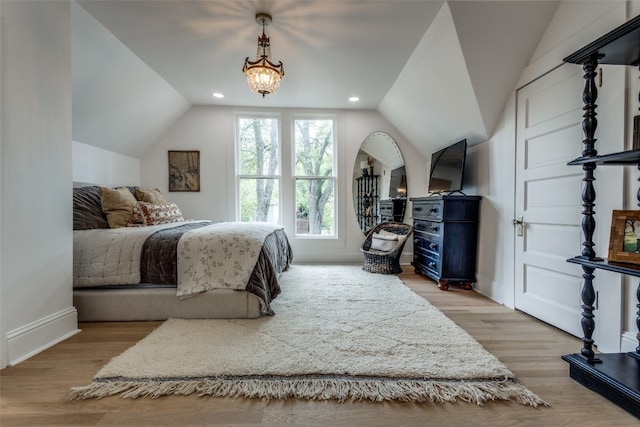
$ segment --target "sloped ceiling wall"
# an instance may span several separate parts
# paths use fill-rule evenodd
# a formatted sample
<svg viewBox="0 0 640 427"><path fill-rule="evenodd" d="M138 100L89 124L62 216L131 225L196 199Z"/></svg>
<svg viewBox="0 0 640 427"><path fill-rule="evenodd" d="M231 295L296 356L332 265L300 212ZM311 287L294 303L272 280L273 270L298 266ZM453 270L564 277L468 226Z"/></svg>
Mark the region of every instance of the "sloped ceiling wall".
<svg viewBox="0 0 640 427"><path fill-rule="evenodd" d="M436 150L465 137L471 144L485 141L492 135L509 95L515 88L518 78L526 66L556 9L559 2L446 2L379 107L381 114L395 126L427 157Z"/></svg>
<svg viewBox="0 0 640 427"><path fill-rule="evenodd" d="M423 11L433 22L424 22L425 33L395 79L377 107L379 112L428 158L432 152L465 137L470 144L486 141L492 134L506 102L545 31L559 3L558 1L455 1L430 3L428 13ZM135 54L81 6L72 2L73 39L73 139L77 141L137 158L176 122L193 103L139 58L150 52L145 50ZM124 16L115 12L118 3L103 5L115 17ZM176 65L170 50L165 46L167 63ZM372 32L379 32L378 26L370 26ZM333 33L324 35L337 42ZM144 50L133 39L129 43ZM305 105L317 109L319 105Z"/></svg>
<svg viewBox="0 0 640 427"><path fill-rule="evenodd" d="M443 4L442 0L412 0L408 1L386 0L185 0L110 1L106 0L76 0L79 5L94 17L134 53L168 82L194 105L215 105L282 108L375 109L379 104ZM284 61L285 78L277 93L263 98L247 90L246 78L240 71L246 56L253 59L260 30L254 18L256 12L267 12L275 18L265 31L272 44L273 61ZM347 101L350 95L360 95L360 101L356 107ZM224 100L215 100L210 96L213 91L224 93Z"/></svg>
<svg viewBox="0 0 640 427"><path fill-rule="evenodd" d="M73 78L72 117L73 140L122 154L137 157L147 148L190 108L190 103L168 83L142 61L81 7L72 1L72 74Z"/></svg>
<svg viewBox="0 0 640 427"><path fill-rule="evenodd" d="M486 137L486 132L471 83L450 10L446 3L431 25L396 81L379 106L380 113L396 127L402 131L404 136L429 158L432 151L464 137L480 140Z"/></svg>
<svg viewBox="0 0 640 427"><path fill-rule="evenodd" d="M558 2L531 1L518 3L512 2L490 2L483 4L476 2L453 2L449 4L460 42L460 47L463 53L480 112L488 132L487 137L491 136L499 119L508 96L515 88L518 79L530 59L546 29L546 25L551 19L557 8ZM482 31L489 28L500 28L500 31Z"/></svg>

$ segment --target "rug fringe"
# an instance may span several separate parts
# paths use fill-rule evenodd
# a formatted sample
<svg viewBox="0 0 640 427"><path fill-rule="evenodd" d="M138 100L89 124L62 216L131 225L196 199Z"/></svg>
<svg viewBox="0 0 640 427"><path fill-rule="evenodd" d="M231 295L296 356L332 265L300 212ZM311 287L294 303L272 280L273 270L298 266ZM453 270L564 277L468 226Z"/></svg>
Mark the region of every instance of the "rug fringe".
<svg viewBox="0 0 640 427"><path fill-rule="evenodd" d="M514 399L521 404L535 407L549 405L528 389L510 380L502 381L438 381L401 379L397 380L353 379L291 379L287 378L267 379L218 379L159 381L116 381L97 380L86 386L72 388L69 396L69 400L100 398L120 394L122 398L156 398L168 395L188 395L196 393L200 396L280 399L337 400L341 402L352 400L423 402L428 400L439 403L460 400L481 406L488 401Z"/></svg>

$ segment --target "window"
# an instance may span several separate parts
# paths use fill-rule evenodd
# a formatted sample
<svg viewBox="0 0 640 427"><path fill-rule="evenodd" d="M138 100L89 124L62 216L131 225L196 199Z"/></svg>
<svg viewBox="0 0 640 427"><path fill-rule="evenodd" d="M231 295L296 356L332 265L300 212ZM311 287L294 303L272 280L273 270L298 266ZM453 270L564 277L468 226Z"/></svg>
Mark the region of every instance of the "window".
<svg viewBox="0 0 640 427"><path fill-rule="evenodd" d="M296 215L295 221L296 227L296 235L335 236L336 232L336 222L335 189L336 185L334 148L335 144L334 118L298 118L293 121L294 182Z"/></svg>
<svg viewBox="0 0 640 427"><path fill-rule="evenodd" d="M295 117L291 119L291 135L281 139L280 128L280 115L239 114L236 118L237 134L236 168L238 209L238 220L246 222L256 221L289 224L295 228L295 235L301 237L317 237L324 238L336 236L336 192L335 119L331 117ZM283 168L281 160L282 152L293 160Z"/></svg>
<svg viewBox="0 0 640 427"><path fill-rule="evenodd" d="M239 198L239 219L246 222L255 221L280 223L280 211L279 207L280 195L280 172L279 121L278 117L268 116L239 116L237 121L238 165L237 163Z"/></svg>

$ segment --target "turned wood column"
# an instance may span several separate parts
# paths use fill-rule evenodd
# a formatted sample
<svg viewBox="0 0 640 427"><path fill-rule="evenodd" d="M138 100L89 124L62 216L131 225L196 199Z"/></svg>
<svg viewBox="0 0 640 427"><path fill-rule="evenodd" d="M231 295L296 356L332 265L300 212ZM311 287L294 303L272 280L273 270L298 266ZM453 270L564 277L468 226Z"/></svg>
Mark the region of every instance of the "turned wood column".
<svg viewBox="0 0 640 427"><path fill-rule="evenodd" d="M597 155L595 133L598 125L596 109L596 102L598 94L595 78L597 74L596 69L598 65L598 55L593 55L583 63L584 78L583 103L583 117L582 126L584 139L582 157L592 157ZM595 163L587 163L583 165L584 173L582 199L582 229L584 237L582 253L583 258L593 261L599 261L603 260L597 257L594 248L593 236L596 224L594 217L596 194L593 182L595 181L594 172L596 168ZM582 339L583 343L581 354L592 364L600 361L595 357L593 349L594 342L592 338L595 328L594 313L595 292L593 287L594 267L583 266L583 285L581 295L583 308L581 323L584 335Z"/></svg>
<svg viewBox="0 0 640 427"><path fill-rule="evenodd" d="M636 338L638 341L638 345L636 348L636 356L640 357L640 285L639 283L636 289L636 299L638 300L638 304L636 304L636 307L638 307L638 311L636 314L636 328L638 331L638 335L637 333Z"/></svg>
<svg viewBox="0 0 640 427"><path fill-rule="evenodd" d="M597 74L596 70L598 63L598 59L597 55L593 55L588 61L583 64L584 75L583 106L584 111L582 125L584 139L583 140L583 146L582 157L592 157L597 155L597 151L595 147L596 140L595 135L598 123L596 110L597 106L596 102L598 94L595 78ZM594 248L593 236L595 229L594 211L596 195L593 183L595 181L594 172L597 166L593 163L588 163L583 165L584 176L583 181L582 203L583 209L582 228L584 236L582 256L590 260L602 261L596 256Z"/></svg>

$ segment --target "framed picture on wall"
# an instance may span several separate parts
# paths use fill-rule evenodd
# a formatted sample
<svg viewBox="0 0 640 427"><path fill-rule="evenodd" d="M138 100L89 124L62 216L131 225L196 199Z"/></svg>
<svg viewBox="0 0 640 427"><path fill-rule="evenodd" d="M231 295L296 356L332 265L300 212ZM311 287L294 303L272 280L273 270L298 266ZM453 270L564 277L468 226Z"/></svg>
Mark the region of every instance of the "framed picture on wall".
<svg viewBox="0 0 640 427"><path fill-rule="evenodd" d="M614 210L612 218L608 260L616 262L640 264L640 210Z"/></svg>
<svg viewBox="0 0 640 427"><path fill-rule="evenodd" d="M168 153L168 161L169 183L168 187L170 192L200 192L200 151L188 151L170 150Z"/></svg>

